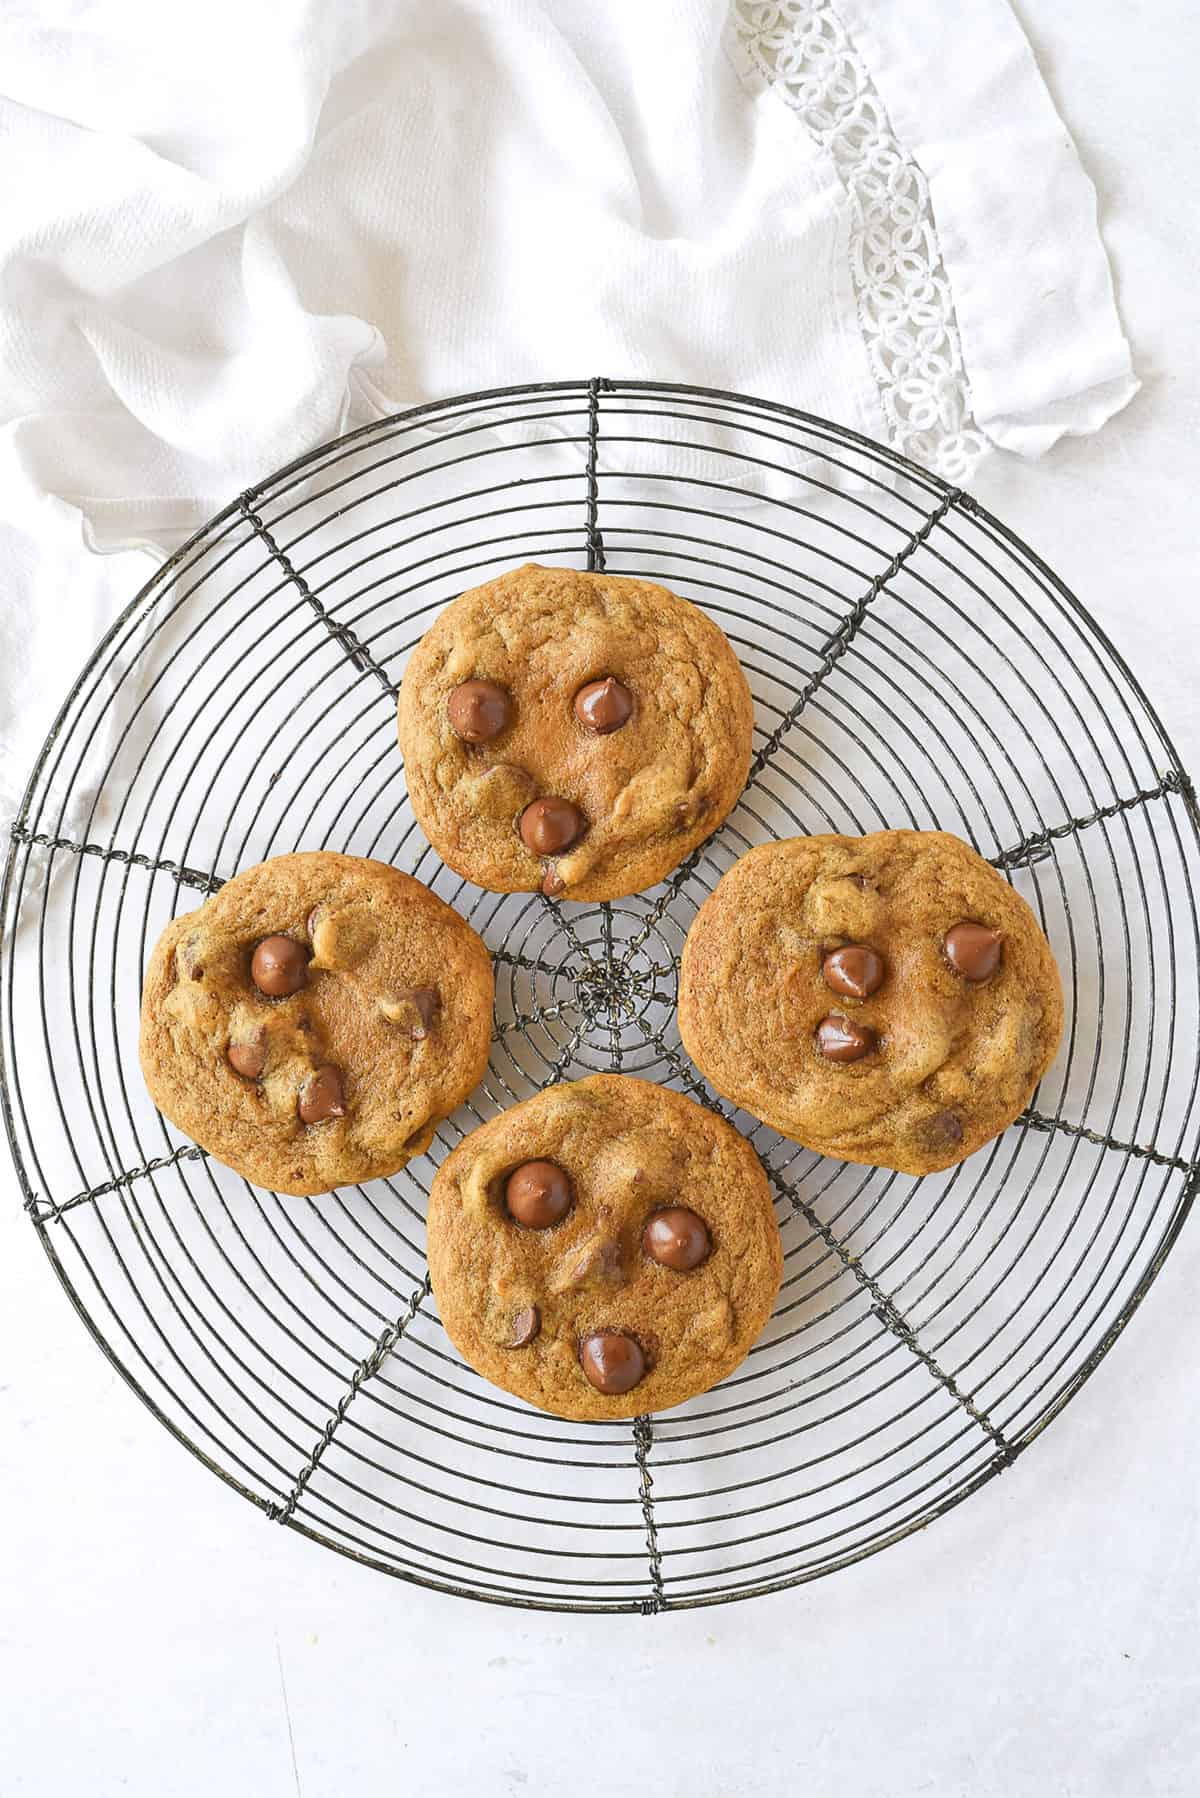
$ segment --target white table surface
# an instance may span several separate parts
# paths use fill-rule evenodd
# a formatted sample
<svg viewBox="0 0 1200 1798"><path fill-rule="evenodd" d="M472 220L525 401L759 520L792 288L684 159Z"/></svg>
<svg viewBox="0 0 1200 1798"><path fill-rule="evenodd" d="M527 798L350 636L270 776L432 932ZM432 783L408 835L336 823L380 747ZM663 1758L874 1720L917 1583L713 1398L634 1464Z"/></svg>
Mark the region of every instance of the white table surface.
<svg viewBox="0 0 1200 1798"><path fill-rule="evenodd" d="M829 1580L754 1603L656 1619L544 1617L462 1603L389 1581L274 1527L179 1449L89 1344L23 1218L5 1166L0 1250L0 1793L141 1798L345 1798L348 1793L678 1795L834 1793L883 1798L1135 1798L1200 1790L1200 1448L1198 1442L1200 1223L1191 1223L1117 1350L1028 1456L929 1531ZM1196 324L1199 231L1193 175L1200 18L1185 0L1019 0L1045 73L1101 192L1102 222L1144 391L1099 437L1062 447L1037 466L995 459L974 483L979 496L1032 542L1093 610L1141 677L1191 769L1200 770L1194 538L1200 497Z"/></svg>

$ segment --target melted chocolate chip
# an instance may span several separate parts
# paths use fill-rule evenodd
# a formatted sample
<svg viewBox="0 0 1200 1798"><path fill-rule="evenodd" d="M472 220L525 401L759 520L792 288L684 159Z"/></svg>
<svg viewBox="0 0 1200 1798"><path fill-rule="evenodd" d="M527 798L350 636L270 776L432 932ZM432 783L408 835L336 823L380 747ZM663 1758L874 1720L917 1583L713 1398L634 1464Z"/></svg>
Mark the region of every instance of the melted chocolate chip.
<svg viewBox="0 0 1200 1798"><path fill-rule="evenodd" d="M440 996L437 987L421 987L406 990L398 997L411 1005L416 1014L416 1021L411 1024L409 1033L414 1040L425 1040L440 1008Z"/></svg>
<svg viewBox="0 0 1200 1798"><path fill-rule="evenodd" d="M876 1039L873 1032L860 1026L840 1014L832 1014L825 1018L817 1028L816 1043L819 1052L824 1058L840 1063L852 1062L866 1055L874 1048Z"/></svg>
<svg viewBox="0 0 1200 1798"><path fill-rule="evenodd" d="M1002 933L974 921L962 921L953 926L947 933L943 945L943 951L950 965L965 979L972 983L982 983L991 978L1001 965L1003 940Z"/></svg>
<svg viewBox="0 0 1200 1798"><path fill-rule="evenodd" d="M265 1033L259 1030L255 1035L242 1042L230 1042L226 1052L229 1065L240 1075L249 1080L257 1080L263 1072L267 1057Z"/></svg>
<svg viewBox="0 0 1200 1798"><path fill-rule="evenodd" d="M415 1041L423 1041L438 1022L441 1005L439 988L430 986L426 987L397 989L379 998L378 1007L384 1018Z"/></svg>
<svg viewBox="0 0 1200 1798"><path fill-rule="evenodd" d="M708 1258L712 1247L711 1236L703 1219L689 1208L673 1207L656 1212L647 1222L643 1235L643 1248L649 1257L660 1264L675 1271L691 1271Z"/></svg>
<svg viewBox="0 0 1200 1798"><path fill-rule="evenodd" d="M347 1115L341 1071L333 1064L324 1064L312 1073L301 1090L297 1108L301 1121L310 1125Z"/></svg>
<svg viewBox="0 0 1200 1798"><path fill-rule="evenodd" d="M951 1147L960 1143L963 1137L963 1124L960 1116L952 1110L944 1110L932 1116L926 1127L927 1138L936 1147Z"/></svg>
<svg viewBox="0 0 1200 1798"><path fill-rule="evenodd" d="M565 851L584 833L585 821L579 809L569 801L556 795L534 800L521 814L519 828L521 839L531 852L539 856L557 855Z"/></svg>
<svg viewBox="0 0 1200 1798"><path fill-rule="evenodd" d="M514 1315L512 1322L512 1331L508 1345L513 1348L520 1348L526 1346L534 1340L540 1332L541 1320L538 1307L534 1304L519 1311Z"/></svg>
<svg viewBox="0 0 1200 1798"><path fill-rule="evenodd" d="M575 716L586 729L597 735L608 735L622 727L631 717L633 710L633 698L628 688L613 676L587 682L576 694L573 704Z"/></svg>
<svg viewBox="0 0 1200 1798"><path fill-rule="evenodd" d="M583 1339L579 1347L580 1364L587 1379L597 1390L606 1395L622 1395L630 1391L641 1381L646 1371L646 1356L636 1339L621 1331L603 1330L592 1334Z"/></svg>
<svg viewBox="0 0 1200 1798"><path fill-rule="evenodd" d="M199 942L199 933L193 932L184 943L178 946L175 953L175 978L202 979L205 971L204 964L195 959Z"/></svg>
<svg viewBox="0 0 1200 1798"><path fill-rule="evenodd" d="M251 962L251 977L258 990L268 997L285 997L294 994L306 985L309 955L304 946L286 935L277 934L268 937L259 943L254 951Z"/></svg>
<svg viewBox="0 0 1200 1798"><path fill-rule="evenodd" d="M573 1193L569 1177L557 1164L546 1160L533 1160L520 1165L510 1173L505 1184L505 1200L509 1213L518 1224L527 1229L547 1229L560 1222L570 1209L573 1201Z"/></svg>
<svg viewBox="0 0 1200 1798"><path fill-rule="evenodd" d="M577 1292L622 1284L623 1277L621 1250L619 1242L593 1235L585 1244L573 1262L556 1275L550 1285L554 1292Z"/></svg>
<svg viewBox="0 0 1200 1798"><path fill-rule="evenodd" d="M884 960L872 947L860 944L850 944L830 952L823 958L822 971L825 982L832 990L843 996L861 999L871 996L882 985L886 972Z"/></svg>
<svg viewBox="0 0 1200 1798"><path fill-rule="evenodd" d="M450 725L459 737L469 743L476 744L492 740L504 730L511 720L513 707L510 697L503 687L492 681L481 679L469 679L454 689L446 702Z"/></svg>

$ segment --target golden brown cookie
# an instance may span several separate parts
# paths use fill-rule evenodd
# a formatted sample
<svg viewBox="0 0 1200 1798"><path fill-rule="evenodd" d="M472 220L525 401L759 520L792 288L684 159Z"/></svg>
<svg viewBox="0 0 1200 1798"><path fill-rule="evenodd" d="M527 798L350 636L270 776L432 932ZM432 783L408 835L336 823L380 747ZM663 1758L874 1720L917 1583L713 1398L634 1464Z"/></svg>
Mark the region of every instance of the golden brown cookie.
<svg viewBox="0 0 1200 1798"><path fill-rule="evenodd" d="M169 923L151 956L143 991L139 1056L151 1098L168 1119L221 1161L257 1184L291 1195L306 1195L393 1173L428 1147L437 1124L475 1087L488 1064L493 988L490 960L481 939L457 914L414 878L377 861L322 851L281 856L239 873L201 907Z"/></svg>
<svg viewBox="0 0 1200 1798"><path fill-rule="evenodd" d="M1055 1055L1064 1018L1060 980L1049 946L1028 904L962 840L944 833L898 830L857 837L822 835L763 845L743 856L724 877L692 923L681 962L678 1027L689 1054L717 1091L790 1138L833 1157L919 1175L952 1166L1006 1128L1021 1111Z"/></svg>
<svg viewBox="0 0 1200 1798"><path fill-rule="evenodd" d="M399 732L414 812L440 857L460 875L494 892L536 891L579 900L610 900L640 891L660 880L723 822L744 785L751 753L752 703L745 676L721 630L696 607L657 585L625 577L529 564L463 595L447 608L418 644L405 672L399 703Z"/></svg>
<svg viewBox="0 0 1200 1798"><path fill-rule="evenodd" d="M672 1090L620 1075L599 1075L548 1089L472 1132L442 1164L432 1185L428 1218L428 1251L433 1290L444 1326L463 1357L494 1384L558 1416L579 1420L623 1418L666 1409L712 1387L739 1366L770 1316L781 1280L782 1252L766 1176L749 1144L720 1118Z"/></svg>

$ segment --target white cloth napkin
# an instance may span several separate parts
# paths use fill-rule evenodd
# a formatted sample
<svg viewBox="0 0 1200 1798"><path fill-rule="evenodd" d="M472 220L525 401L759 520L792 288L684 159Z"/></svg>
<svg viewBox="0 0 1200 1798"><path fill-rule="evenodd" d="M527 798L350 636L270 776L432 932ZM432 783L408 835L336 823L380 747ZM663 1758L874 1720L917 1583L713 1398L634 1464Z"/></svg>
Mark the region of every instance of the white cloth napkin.
<svg viewBox="0 0 1200 1798"><path fill-rule="evenodd" d="M1063 434L1093 431L1137 390L1096 225L1094 192L1005 0L655 0L634 7L574 0L282 0L265 7L215 0L200 10L156 0L6 8L0 23L0 566L0 809L10 817L48 721L95 639L149 572L144 553L88 559L82 546L163 553L244 486L339 430L425 399L513 381L597 374L678 379L786 400L888 441L957 482L991 446L1037 456Z"/></svg>

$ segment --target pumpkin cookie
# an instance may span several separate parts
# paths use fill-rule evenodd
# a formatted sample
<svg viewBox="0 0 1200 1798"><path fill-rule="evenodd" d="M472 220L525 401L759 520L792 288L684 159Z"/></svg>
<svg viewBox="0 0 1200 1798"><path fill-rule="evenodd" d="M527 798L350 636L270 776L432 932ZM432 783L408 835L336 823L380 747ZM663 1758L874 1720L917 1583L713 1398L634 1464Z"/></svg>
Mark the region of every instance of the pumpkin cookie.
<svg viewBox="0 0 1200 1798"><path fill-rule="evenodd" d="M493 986L489 956L480 938L458 915L417 881L386 864L330 852L283 855L237 874L198 910L172 920L151 955L143 992L139 1057L150 1094L163 1115L218 1159L258 1185L294 1196L392 1174L428 1147L437 1124L475 1087L487 1066Z"/></svg>
<svg viewBox="0 0 1200 1798"><path fill-rule="evenodd" d="M733 806L748 775L753 706L745 677L722 631L696 607L657 585L626 577L529 564L463 595L448 607L418 644L405 672L399 702L399 732L414 812L438 854L458 874L494 892L534 891L588 901L620 898L656 884L719 826Z"/></svg>
<svg viewBox="0 0 1200 1798"><path fill-rule="evenodd" d="M720 1118L672 1090L620 1075L599 1075L548 1089L472 1132L442 1164L432 1185L428 1218L429 1268L441 1320L462 1356L495 1385L563 1418L582 1420L623 1418L670 1408L718 1383L739 1365L767 1322L781 1282L782 1250L766 1177L750 1145Z"/></svg>
<svg viewBox="0 0 1200 1798"><path fill-rule="evenodd" d="M1063 1021L1062 987L1050 948L1026 901L966 844L946 833L897 830L855 838L826 834L755 847L727 872L692 924L681 961L678 1027L689 1054L717 1091L794 1141L836 1158L920 1175L952 1166L1005 1129L1023 1109L1056 1053Z"/></svg>

